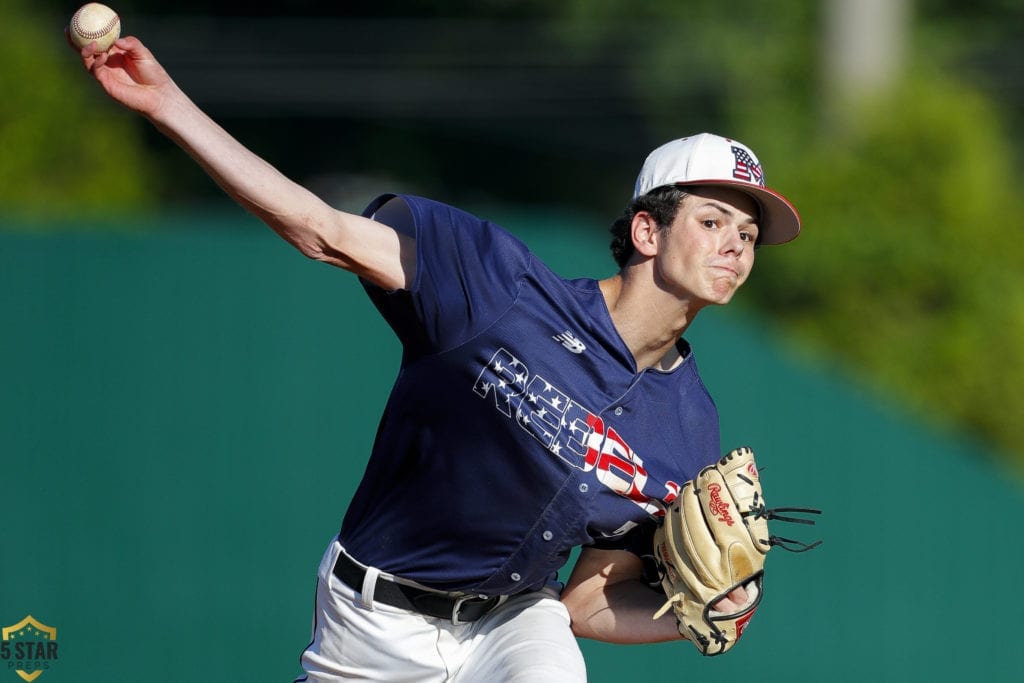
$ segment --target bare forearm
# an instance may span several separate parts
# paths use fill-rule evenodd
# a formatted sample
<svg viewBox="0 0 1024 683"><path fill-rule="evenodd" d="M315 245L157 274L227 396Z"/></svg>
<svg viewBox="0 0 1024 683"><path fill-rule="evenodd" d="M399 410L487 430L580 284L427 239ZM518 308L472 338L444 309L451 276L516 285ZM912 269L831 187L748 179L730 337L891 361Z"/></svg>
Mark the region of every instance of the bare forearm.
<svg viewBox="0 0 1024 683"><path fill-rule="evenodd" d="M671 615L654 620L653 616L664 601L664 597L641 582L642 564L637 556L625 551L586 548L581 553L561 597L571 616L573 631L577 636L613 643L650 643L681 639L675 620Z"/></svg>
<svg viewBox="0 0 1024 683"><path fill-rule="evenodd" d="M311 192L289 179L264 160L246 148L203 112L185 95L175 88L172 95L166 98L160 111L149 117L152 123L193 158L224 191L244 208L254 214L307 255L316 258L327 249L321 236L330 231L330 224L337 219L336 212Z"/></svg>
<svg viewBox="0 0 1024 683"><path fill-rule="evenodd" d="M92 44L80 50L83 65L114 100L145 117L193 158L224 191L243 207L258 217L307 256L343 268L386 289L407 287L415 272L414 237L400 234L392 228L357 215L335 210L311 192L286 177L235 139L191 101L137 37L119 38L107 52L97 54Z"/></svg>
<svg viewBox="0 0 1024 683"><path fill-rule="evenodd" d="M573 632L579 637L614 643L629 644L661 642L681 639L675 620L671 613L656 620L651 618L665 600L638 581L625 581L604 587L603 591L591 593L587 599L575 602L570 595L566 601L571 613Z"/></svg>

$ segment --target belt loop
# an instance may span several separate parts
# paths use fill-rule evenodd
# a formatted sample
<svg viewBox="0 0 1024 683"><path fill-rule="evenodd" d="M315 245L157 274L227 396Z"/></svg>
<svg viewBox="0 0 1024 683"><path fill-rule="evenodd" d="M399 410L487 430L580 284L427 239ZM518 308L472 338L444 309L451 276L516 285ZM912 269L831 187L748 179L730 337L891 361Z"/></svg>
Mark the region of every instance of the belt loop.
<svg viewBox="0 0 1024 683"><path fill-rule="evenodd" d="M368 567L363 579L359 600L361 605L369 611L373 611L373 603L377 582L380 572L376 567Z"/></svg>

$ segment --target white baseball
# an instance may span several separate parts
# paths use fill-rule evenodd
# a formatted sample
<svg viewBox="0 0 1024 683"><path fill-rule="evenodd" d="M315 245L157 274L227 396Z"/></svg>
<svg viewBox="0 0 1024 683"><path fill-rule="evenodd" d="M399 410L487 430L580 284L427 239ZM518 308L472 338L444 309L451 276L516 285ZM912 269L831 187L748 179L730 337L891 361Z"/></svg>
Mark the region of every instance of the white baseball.
<svg viewBox="0 0 1024 683"><path fill-rule="evenodd" d="M73 44L80 49L95 41L96 45L96 52L106 52L120 35L120 20L118 14L111 8L100 3L87 3L81 7L74 13L69 26L69 35Z"/></svg>

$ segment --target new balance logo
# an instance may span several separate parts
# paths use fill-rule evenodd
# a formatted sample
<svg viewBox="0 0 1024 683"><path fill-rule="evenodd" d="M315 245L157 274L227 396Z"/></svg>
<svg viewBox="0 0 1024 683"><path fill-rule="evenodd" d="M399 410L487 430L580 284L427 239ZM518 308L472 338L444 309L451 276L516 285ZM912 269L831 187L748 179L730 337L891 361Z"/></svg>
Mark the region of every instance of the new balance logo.
<svg viewBox="0 0 1024 683"><path fill-rule="evenodd" d="M551 338L561 343L563 347L575 354L580 354L584 352L586 348L582 341L576 338L570 331L567 330Z"/></svg>

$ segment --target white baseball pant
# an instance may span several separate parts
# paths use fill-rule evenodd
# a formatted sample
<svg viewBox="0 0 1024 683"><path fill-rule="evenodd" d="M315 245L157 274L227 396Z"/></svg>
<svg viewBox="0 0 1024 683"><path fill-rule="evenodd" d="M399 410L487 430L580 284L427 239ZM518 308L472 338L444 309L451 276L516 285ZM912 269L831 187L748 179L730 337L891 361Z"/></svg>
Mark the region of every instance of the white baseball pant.
<svg viewBox="0 0 1024 683"><path fill-rule="evenodd" d="M343 548L335 538L326 551L319 568L312 641L300 657L306 675L295 682L333 682L359 680L381 683L586 683L584 659L570 628L569 614L552 588L513 597L475 622L455 624L450 620L431 617L370 600L334 577L333 567Z"/></svg>

